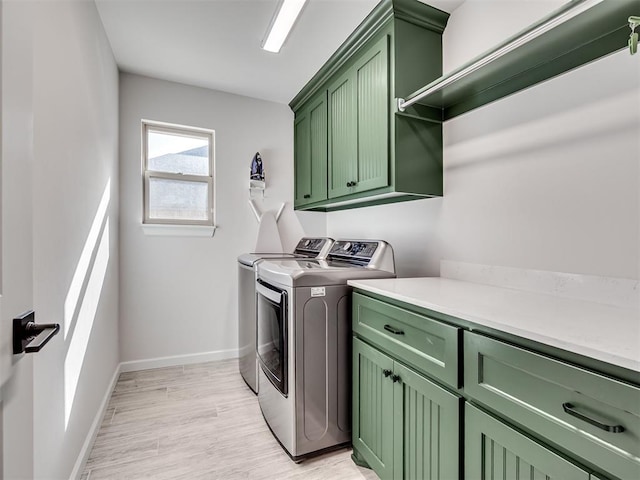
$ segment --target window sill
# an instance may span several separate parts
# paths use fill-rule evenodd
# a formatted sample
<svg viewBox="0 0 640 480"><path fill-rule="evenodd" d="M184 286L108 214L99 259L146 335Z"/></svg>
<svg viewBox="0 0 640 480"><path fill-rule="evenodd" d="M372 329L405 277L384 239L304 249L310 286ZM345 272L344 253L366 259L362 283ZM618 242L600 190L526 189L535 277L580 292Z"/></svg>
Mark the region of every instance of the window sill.
<svg viewBox="0 0 640 480"><path fill-rule="evenodd" d="M145 235L156 236L174 236L197 237L213 237L217 226L187 225L176 225L154 224L142 224L142 228Z"/></svg>

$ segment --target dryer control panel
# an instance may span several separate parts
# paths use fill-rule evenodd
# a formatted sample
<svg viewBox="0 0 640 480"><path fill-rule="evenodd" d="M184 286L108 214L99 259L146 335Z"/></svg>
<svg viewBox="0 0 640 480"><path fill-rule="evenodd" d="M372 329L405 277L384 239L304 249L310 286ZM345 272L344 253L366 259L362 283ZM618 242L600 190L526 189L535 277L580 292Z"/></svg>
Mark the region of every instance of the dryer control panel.
<svg viewBox="0 0 640 480"><path fill-rule="evenodd" d="M294 251L295 254L301 254L320 259L324 259L329 251L330 248L333 244L333 239L325 237L317 238L313 238L303 237L298 243Z"/></svg>

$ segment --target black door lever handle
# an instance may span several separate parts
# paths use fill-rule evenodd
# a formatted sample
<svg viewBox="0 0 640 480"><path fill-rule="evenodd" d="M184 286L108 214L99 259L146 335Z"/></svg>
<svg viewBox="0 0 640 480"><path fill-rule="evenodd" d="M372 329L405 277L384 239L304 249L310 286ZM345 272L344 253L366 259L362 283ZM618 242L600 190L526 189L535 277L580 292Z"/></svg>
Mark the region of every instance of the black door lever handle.
<svg viewBox="0 0 640 480"><path fill-rule="evenodd" d="M35 324L35 313L31 310L13 319L13 354L38 352L60 331L60 324Z"/></svg>
<svg viewBox="0 0 640 480"><path fill-rule="evenodd" d="M32 332L36 335L42 332L43 330L48 329L53 329L60 328L59 324L37 324L33 322L28 322L25 327L25 331Z"/></svg>

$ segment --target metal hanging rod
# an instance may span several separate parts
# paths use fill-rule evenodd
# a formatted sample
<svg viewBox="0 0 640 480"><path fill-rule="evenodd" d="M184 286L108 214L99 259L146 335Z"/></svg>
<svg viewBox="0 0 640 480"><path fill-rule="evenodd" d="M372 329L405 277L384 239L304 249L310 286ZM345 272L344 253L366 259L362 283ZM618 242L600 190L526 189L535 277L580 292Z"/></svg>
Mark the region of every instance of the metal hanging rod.
<svg viewBox="0 0 640 480"><path fill-rule="evenodd" d="M397 98L398 111L403 112L407 108L425 97L442 89L478 70L547 32L602 2L604 0L574 0L546 18L540 23L529 28L513 39L491 51L468 65L462 67L414 92L405 99Z"/></svg>

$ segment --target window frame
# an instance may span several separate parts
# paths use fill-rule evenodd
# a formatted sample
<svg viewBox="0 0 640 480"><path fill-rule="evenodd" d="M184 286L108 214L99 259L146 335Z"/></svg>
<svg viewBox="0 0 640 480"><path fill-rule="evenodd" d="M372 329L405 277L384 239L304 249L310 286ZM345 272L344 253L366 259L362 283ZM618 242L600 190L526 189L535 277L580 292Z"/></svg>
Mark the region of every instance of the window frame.
<svg viewBox="0 0 640 480"><path fill-rule="evenodd" d="M194 226L215 227L215 130L147 120L143 119L141 123L141 132L142 136L141 143L143 194L142 225L187 226ZM186 174L152 170L148 169L148 137L150 132L163 133L181 136L208 140L209 144L208 154L209 170L209 175ZM152 179L166 179L178 181L206 183L208 190L208 204L207 208L208 218L204 220L153 218L149 217L149 184Z"/></svg>

